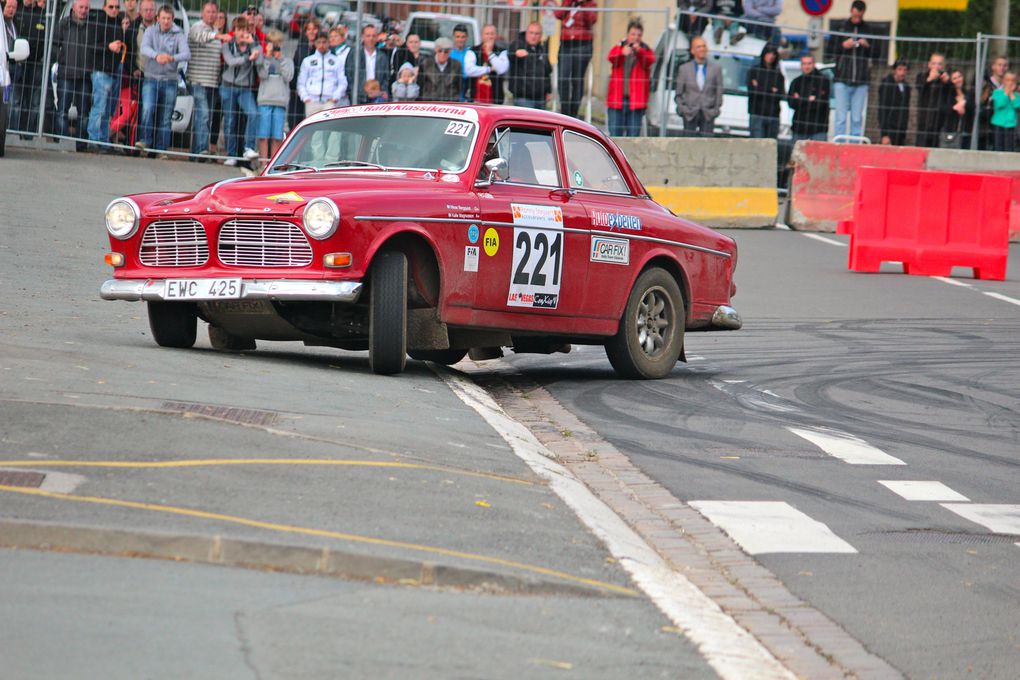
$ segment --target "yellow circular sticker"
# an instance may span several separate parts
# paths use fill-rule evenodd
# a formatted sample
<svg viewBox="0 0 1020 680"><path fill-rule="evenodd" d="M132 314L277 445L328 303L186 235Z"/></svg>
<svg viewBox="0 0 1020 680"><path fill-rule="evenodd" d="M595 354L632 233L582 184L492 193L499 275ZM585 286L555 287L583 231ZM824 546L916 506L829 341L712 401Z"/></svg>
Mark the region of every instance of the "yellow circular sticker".
<svg viewBox="0 0 1020 680"><path fill-rule="evenodd" d="M499 238L498 233L493 227L486 230L484 235L483 244L485 252L488 256L493 256L499 251Z"/></svg>

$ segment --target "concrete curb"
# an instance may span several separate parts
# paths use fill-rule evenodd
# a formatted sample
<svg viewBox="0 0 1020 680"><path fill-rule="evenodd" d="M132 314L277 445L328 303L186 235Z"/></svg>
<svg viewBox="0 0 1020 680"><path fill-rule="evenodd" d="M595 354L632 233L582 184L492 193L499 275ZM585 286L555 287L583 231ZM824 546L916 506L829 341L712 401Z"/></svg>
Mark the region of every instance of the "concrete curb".
<svg viewBox="0 0 1020 680"><path fill-rule="evenodd" d="M478 591L498 595L528 595L590 597L624 597L596 588L566 583L553 579L530 578L479 569L473 569L410 559L364 555L341 551L328 547L297 546L228 538L223 536L184 535L99 527L81 526L7 519L0 521L0 548L23 549L134 558L157 559L259 570L321 576L380 584L414 586Z"/></svg>
<svg viewBox="0 0 1020 680"><path fill-rule="evenodd" d="M636 467L627 457L566 409L543 387L504 364L485 363L484 368L460 365L482 387L487 390L507 413L534 433L537 438L557 455L558 459L666 559L673 568L684 575L751 634L797 677L819 679L865 678L883 680L903 677L899 671L871 652L828 617L789 591L781 580L741 550L729 536Z"/></svg>

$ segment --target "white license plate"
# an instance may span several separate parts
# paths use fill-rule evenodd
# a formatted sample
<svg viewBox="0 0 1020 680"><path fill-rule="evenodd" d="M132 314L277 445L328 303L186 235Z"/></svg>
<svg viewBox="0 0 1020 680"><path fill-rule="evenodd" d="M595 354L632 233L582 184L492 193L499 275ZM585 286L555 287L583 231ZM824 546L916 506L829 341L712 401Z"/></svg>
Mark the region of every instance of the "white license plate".
<svg viewBox="0 0 1020 680"><path fill-rule="evenodd" d="M242 283L241 278L212 278L208 279L171 279L164 282L163 298L167 300L200 300L237 299L241 297Z"/></svg>

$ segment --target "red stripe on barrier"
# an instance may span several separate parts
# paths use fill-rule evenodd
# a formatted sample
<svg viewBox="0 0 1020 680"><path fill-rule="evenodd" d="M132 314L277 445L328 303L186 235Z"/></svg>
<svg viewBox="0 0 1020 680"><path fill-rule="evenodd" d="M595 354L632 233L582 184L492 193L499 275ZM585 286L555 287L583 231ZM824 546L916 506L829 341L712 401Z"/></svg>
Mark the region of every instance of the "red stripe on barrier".
<svg viewBox="0 0 1020 680"><path fill-rule="evenodd" d="M1004 176L863 167L857 173L850 244L849 267L852 271L877 272L882 262L902 261L905 274L949 277L954 266L972 267L975 278L1001 280L1005 278L1008 255L1010 204L1015 182Z"/></svg>

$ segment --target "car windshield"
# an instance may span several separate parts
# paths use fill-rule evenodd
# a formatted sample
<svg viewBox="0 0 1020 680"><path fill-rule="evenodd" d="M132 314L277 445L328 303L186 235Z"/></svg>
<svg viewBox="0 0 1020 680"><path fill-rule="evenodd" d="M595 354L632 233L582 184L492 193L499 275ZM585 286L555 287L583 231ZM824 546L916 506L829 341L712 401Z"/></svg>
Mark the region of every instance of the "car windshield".
<svg viewBox="0 0 1020 680"><path fill-rule="evenodd" d="M355 169L373 168L411 170L439 170L450 173L459 173L467 168L478 126L472 121L438 117L399 115L371 115L327 119L300 127L288 141L268 173L296 170Z"/></svg>

